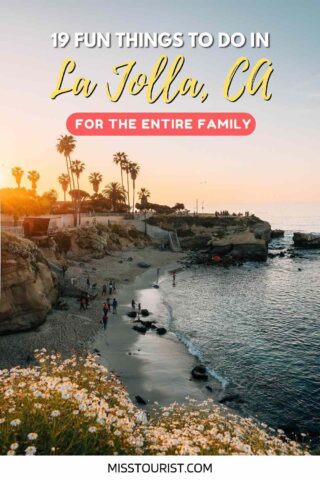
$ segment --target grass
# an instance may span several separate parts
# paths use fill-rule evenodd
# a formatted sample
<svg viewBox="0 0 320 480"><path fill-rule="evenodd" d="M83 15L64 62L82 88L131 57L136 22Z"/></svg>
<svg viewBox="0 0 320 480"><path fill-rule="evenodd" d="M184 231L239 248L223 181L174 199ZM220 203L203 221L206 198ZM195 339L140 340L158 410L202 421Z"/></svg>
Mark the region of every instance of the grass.
<svg viewBox="0 0 320 480"><path fill-rule="evenodd" d="M149 414L149 420L146 414L134 406L120 380L98 364L92 354L85 358L73 356L69 359L63 361L58 354L50 355L44 349L35 352L36 366L25 368L18 367L0 371L0 455L114 455L118 454L181 455L223 455L227 454L288 455L300 455L308 453L306 448L286 438L281 431L275 432L264 425L259 425L252 420L229 414L209 401L199 404L192 401L187 405L174 404L168 407L153 409Z"/></svg>

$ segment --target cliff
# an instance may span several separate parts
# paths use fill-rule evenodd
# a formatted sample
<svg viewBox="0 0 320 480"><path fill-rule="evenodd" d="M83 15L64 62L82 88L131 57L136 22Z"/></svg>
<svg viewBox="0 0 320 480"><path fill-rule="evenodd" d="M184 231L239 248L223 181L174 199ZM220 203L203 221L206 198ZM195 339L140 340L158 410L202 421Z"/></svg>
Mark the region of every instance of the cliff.
<svg viewBox="0 0 320 480"><path fill-rule="evenodd" d="M40 249L32 242L28 240L20 238L8 233L2 233L1 238L1 289L0 312L0 334L26 330L36 327L45 321L46 316L52 305L57 300L58 292L56 278L51 272L44 256Z"/></svg>
<svg viewBox="0 0 320 480"><path fill-rule="evenodd" d="M176 231L180 241L181 247L186 250L205 250L211 260L213 255L225 256L237 260L266 260L268 251L268 243L271 238L271 228L270 224L253 215L244 217L240 216L227 216L221 217L197 215L199 216L183 216L176 215L174 216L159 216L151 217L148 222L166 229Z"/></svg>

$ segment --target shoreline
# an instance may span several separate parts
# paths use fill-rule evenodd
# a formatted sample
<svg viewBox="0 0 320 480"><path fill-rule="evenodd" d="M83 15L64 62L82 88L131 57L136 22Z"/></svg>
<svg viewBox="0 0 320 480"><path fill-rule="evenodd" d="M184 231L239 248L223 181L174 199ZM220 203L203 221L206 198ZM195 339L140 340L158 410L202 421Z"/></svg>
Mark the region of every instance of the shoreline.
<svg viewBox="0 0 320 480"><path fill-rule="evenodd" d="M127 315L127 311L131 311L131 298L136 298L142 290L157 295L159 291L152 288L152 281L156 276L156 268L151 268L135 278L135 280L118 297L120 314L116 318L111 314L108 324L107 331L98 333L91 347L92 353L99 353L99 362L120 377L127 389L133 402L137 394L150 404L157 402L162 405L167 405L174 402L183 403L188 397L199 401L214 397L212 392L205 388L209 384L215 391L214 379L209 378L207 382L192 380L191 375L191 369L198 363L195 356L190 353L185 345L174 333L169 331L163 337L151 330L144 335L132 330L133 322ZM166 275L171 270L178 267L177 263L170 263L162 267ZM150 312L149 320L157 320L156 314ZM150 310L149 303L141 306Z"/></svg>

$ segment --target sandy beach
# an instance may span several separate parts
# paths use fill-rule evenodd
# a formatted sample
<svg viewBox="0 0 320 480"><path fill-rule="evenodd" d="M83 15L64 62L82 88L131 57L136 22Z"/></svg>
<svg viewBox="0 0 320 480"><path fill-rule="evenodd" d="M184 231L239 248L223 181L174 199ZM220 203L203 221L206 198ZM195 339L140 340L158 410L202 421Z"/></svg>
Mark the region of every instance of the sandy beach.
<svg viewBox="0 0 320 480"><path fill-rule="evenodd" d="M158 267L162 276L169 275L169 271L177 267L177 262L185 255L168 251L161 251L151 247L140 249L117 252L98 260L94 259L88 262L75 262L68 270L69 277L85 279L89 277L91 283L97 283L98 294L96 299L90 303L88 310L80 312L78 299L69 297L64 298L69 307L67 311L53 310L48 316L46 322L35 330L0 337L0 368L9 368L16 365L25 365L32 361L33 351L37 348L45 348L49 351L60 351L64 357L74 352L88 351L99 352L99 361L120 377L134 400L136 395L143 397L148 403L158 402L162 404L169 404L175 401L182 402L188 397L202 399L213 394L204 387L209 382L198 382L191 379L190 372L197 361L171 331L162 337L158 335L152 330L143 335L133 330L134 321L126 315L131 309L131 298L137 298L138 292L144 289L150 289L157 293L152 287ZM102 304L106 297L101 296L102 283L107 283L111 278L117 285L118 314L109 314L108 331L104 331L101 323L102 313ZM147 262L151 267L144 269L138 266L138 262ZM158 320L152 316L152 300L150 305L141 305L151 311L150 319Z"/></svg>

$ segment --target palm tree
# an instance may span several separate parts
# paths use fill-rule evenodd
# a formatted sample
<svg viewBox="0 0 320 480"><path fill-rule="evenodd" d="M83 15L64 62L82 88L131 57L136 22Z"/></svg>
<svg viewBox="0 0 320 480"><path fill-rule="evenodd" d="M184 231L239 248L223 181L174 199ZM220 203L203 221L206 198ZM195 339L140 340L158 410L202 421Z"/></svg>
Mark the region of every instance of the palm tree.
<svg viewBox="0 0 320 480"><path fill-rule="evenodd" d="M18 189L20 189L22 177L24 175L24 171L19 167L15 167L13 168L12 169L12 174L14 177L18 187Z"/></svg>
<svg viewBox="0 0 320 480"><path fill-rule="evenodd" d="M146 188L142 187L138 193L138 197L142 205L143 204L147 204L148 202L148 198L149 198L151 194L150 193Z"/></svg>
<svg viewBox="0 0 320 480"><path fill-rule="evenodd" d="M64 202L66 202L66 194L69 184L69 176L66 174L61 174L58 178L58 182L59 182L62 188L64 196Z"/></svg>
<svg viewBox="0 0 320 480"><path fill-rule="evenodd" d="M151 195L150 193L146 188L142 187L138 193L138 198L140 199L141 205L144 210L144 226L145 224L144 232L146 236L147 234L147 217L148 199Z"/></svg>
<svg viewBox="0 0 320 480"><path fill-rule="evenodd" d="M75 185L73 176L71 170L71 162L70 155L74 150L76 145L76 141L74 137L70 135L61 135L58 140L56 147L59 153L63 154L65 156L67 171L69 178L69 183L72 188L75 189Z"/></svg>
<svg viewBox="0 0 320 480"><path fill-rule="evenodd" d="M133 216L134 218L135 202L135 182L139 173L140 169L140 166L136 163L134 162L130 162L130 175L132 180L133 190Z"/></svg>
<svg viewBox="0 0 320 480"><path fill-rule="evenodd" d="M75 160L71 161L71 172L75 174L77 179L77 186L79 190L79 179L81 174L84 170L85 168L85 164L79 160Z"/></svg>
<svg viewBox="0 0 320 480"><path fill-rule="evenodd" d="M74 137L70 135L61 135L58 140L56 147L59 153L63 154L65 157L67 172L69 179L69 184L71 189L75 189L75 183L72 171L71 170L71 162L70 155L74 150L76 145L76 141ZM74 197L74 221L75 227L77 224L77 201Z"/></svg>
<svg viewBox="0 0 320 480"><path fill-rule="evenodd" d="M37 171L33 170L28 172L28 179L31 183L33 193L36 193L36 189L38 180L40 179L40 175Z"/></svg>
<svg viewBox="0 0 320 480"><path fill-rule="evenodd" d="M123 176L123 171L125 163L126 161L127 163L127 154L124 152L118 152L113 155L113 161L115 164L120 166L121 178L121 184L123 189L124 189Z"/></svg>
<svg viewBox="0 0 320 480"><path fill-rule="evenodd" d="M76 175L77 183L77 188L79 192L80 190L79 179L81 174L84 170L85 168L85 164L79 160L75 160L71 161L71 172ZM79 225L81 222L81 209L80 207L81 201L78 197L74 197L78 208L77 207L79 218Z"/></svg>
<svg viewBox="0 0 320 480"><path fill-rule="evenodd" d="M123 171L126 173L127 177L127 196L128 210L130 213L131 208L130 207L130 195L129 180L129 176L132 163L127 158L123 163Z"/></svg>
<svg viewBox="0 0 320 480"><path fill-rule="evenodd" d="M123 187L117 182L112 182L107 185L106 185L104 191L103 189L103 193L107 199L111 201L113 211L116 211L117 207L121 204L124 204L126 200L126 193Z"/></svg>
<svg viewBox="0 0 320 480"><path fill-rule="evenodd" d="M98 194L100 184L103 178L101 173L97 172L94 172L89 175L89 181L92 185L94 193L97 194Z"/></svg>

